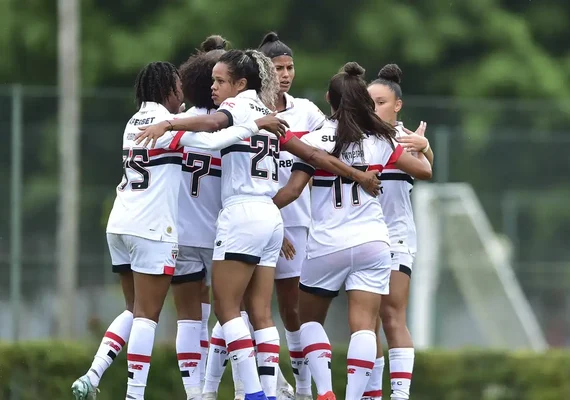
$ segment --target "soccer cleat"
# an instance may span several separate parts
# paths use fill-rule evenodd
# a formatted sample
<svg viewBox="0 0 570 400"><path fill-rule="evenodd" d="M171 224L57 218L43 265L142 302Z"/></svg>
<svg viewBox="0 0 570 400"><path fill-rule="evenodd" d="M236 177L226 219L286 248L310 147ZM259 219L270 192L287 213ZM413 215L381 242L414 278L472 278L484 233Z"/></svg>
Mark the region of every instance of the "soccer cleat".
<svg viewBox="0 0 570 400"><path fill-rule="evenodd" d="M287 381L279 370L277 385L277 400L295 400L295 392L293 388Z"/></svg>
<svg viewBox="0 0 570 400"><path fill-rule="evenodd" d="M268 400L263 391L259 391L261 392L258 392L250 394L246 394L244 400Z"/></svg>
<svg viewBox="0 0 570 400"><path fill-rule="evenodd" d="M333 392L331 390L323 395L319 395L317 398L317 400L336 400L336 398Z"/></svg>
<svg viewBox="0 0 570 400"><path fill-rule="evenodd" d="M201 389L197 387L195 388L190 388L186 389L187 399L188 400L203 400L202 393Z"/></svg>
<svg viewBox="0 0 570 400"><path fill-rule="evenodd" d="M217 393L215 392L207 392L202 394L202 400L217 400Z"/></svg>
<svg viewBox="0 0 570 400"><path fill-rule="evenodd" d="M76 380L72 385L72 392L76 400L95 400L97 395L98 389L93 386L89 378L85 375Z"/></svg>
<svg viewBox="0 0 570 400"><path fill-rule="evenodd" d="M296 394L295 400L313 400L312 395L306 395Z"/></svg>

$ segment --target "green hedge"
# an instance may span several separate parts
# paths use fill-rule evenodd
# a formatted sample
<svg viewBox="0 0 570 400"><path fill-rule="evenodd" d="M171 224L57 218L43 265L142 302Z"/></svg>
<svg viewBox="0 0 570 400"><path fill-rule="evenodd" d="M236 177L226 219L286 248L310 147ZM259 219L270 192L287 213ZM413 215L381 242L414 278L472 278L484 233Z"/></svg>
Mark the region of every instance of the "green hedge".
<svg viewBox="0 0 570 400"><path fill-rule="evenodd" d="M469 350L460 352L431 351L417 355L412 388L412 400L570 400L570 352L554 351L545 354L492 352ZM0 400L62 400L71 398L70 387L75 378L84 373L89 366L96 347L92 344L71 344L51 342L47 343L27 343L12 345L0 345ZM146 400L185 399L174 349L170 346L158 346L154 351L147 390ZM126 362L123 353L103 377L99 400L114 400L123 399L126 385ZM340 349L333 350L333 378L335 385L335 392L340 400L344 398L345 374L345 353ZM231 373L227 370L219 398L223 400L232 398ZM282 368L287 377L291 378L285 354L282 358ZM384 388L389 389L389 382L385 382Z"/></svg>

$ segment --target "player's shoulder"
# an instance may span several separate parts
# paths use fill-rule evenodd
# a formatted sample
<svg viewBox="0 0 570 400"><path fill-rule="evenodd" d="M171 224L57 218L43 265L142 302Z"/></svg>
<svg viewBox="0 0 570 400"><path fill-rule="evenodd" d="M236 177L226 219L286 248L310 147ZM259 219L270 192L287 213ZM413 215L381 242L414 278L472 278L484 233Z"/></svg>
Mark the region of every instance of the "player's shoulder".
<svg viewBox="0 0 570 400"><path fill-rule="evenodd" d="M181 114L180 114L176 116L180 118L187 117L191 117L195 116L206 115L210 113L210 110L206 108L201 108L193 106L188 110Z"/></svg>
<svg viewBox="0 0 570 400"><path fill-rule="evenodd" d="M327 144L334 143L336 135L336 125L337 127L336 121L326 120L323 125L323 126L318 129L303 136L303 141L309 144L322 146Z"/></svg>

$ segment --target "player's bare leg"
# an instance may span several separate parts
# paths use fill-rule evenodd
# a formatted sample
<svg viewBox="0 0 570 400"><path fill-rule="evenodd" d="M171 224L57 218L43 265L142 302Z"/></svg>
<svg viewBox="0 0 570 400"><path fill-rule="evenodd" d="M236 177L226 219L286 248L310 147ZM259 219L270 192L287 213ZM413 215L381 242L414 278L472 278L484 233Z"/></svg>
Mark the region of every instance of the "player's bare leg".
<svg viewBox="0 0 570 400"><path fill-rule="evenodd" d="M251 336L248 328L240 313L240 306L247 288L256 268L252 265L239 261L225 260L213 262L212 279L212 284L214 299L214 311L222 327L225 341L232 364L232 368L237 370L244 385L245 399L252 399L267 400L262 390L255 360L255 353Z"/></svg>
<svg viewBox="0 0 570 400"><path fill-rule="evenodd" d="M408 303L410 282L410 276L403 272L393 270L391 273L390 286L390 294L383 299L380 313L384 330L389 348L389 358L391 378L391 382L393 393L391 398L395 400L405 400L409 399L410 388L414 362L414 351L412 338L406 324L406 312Z"/></svg>
<svg viewBox="0 0 570 400"><path fill-rule="evenodd" d="M99 382L106 370L112 363L124 346L130 334L133 319L134 297L134 285L132 271L126 271L119 273L121 285L125 302L126 311L119 315L108 328L97 352L90 368L86 374L76 380L72 385L72 391L76 400L94 400L98 391Z"/></svg>
<svg viewBox="0 0 570 400"><path fill-rule="evenodd" d="M279 368L278 391L278 400L293 399L304 400L308 400L312 399L310 374L308 367L304 365L304 360L300 340L300 326L298 302L299 284L299 277L291 277L293 278L279 279L275 279L275 287L279 308L280 315L286 331L286 337L292 366L296 381L296 397L292 387L285 379ZM305 369L309 374L305 374Z"/></svg>
<svg viewBox="0 0 570 400"><path fill-rule="evenodd" d="M336 400L335 396L332 390L332 379L330 367L330 362L332 358L332 354L330 342L324 328L324 323L333 297L325 297L321 296L301 290L299 292L299 314L301 325L301 342L305 356L307 360L312 376L317 388L318 400Z"/></svg>
<svg viewBox="0 0 570 400"><path fill-rule="evenodd" d="M202 297L203 279L202 280L179 283L174 283L171 285L174 297L177 314L178 327L176 341L176 347L178 360L183 382L188 400L194 400L201 399L202 390L200 377L201 349L200 345L202 329Z"/></svg>

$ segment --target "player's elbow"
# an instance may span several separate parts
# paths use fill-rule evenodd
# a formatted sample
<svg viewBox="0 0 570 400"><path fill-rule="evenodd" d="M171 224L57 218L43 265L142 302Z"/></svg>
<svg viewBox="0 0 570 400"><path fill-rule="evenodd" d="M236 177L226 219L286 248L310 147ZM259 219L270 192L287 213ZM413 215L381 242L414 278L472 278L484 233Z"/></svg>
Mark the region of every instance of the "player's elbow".
<svg viewBox="0 0 570 400"><path fill-rule="evenodd" d="M323 158L323 154L327 154L315 148L311 148L307 153L306 157L304 159L306 162L313 166L318 168L321 167L322 162Z"/></svg>
<svg viewBox="0 0 570 400"><path fill-rule="evenodd" d="M423 180L428 180L432 178L432 171L431 167L427 166L424 166L423 168L419 170L415 176L416 179Z"/></svg>

